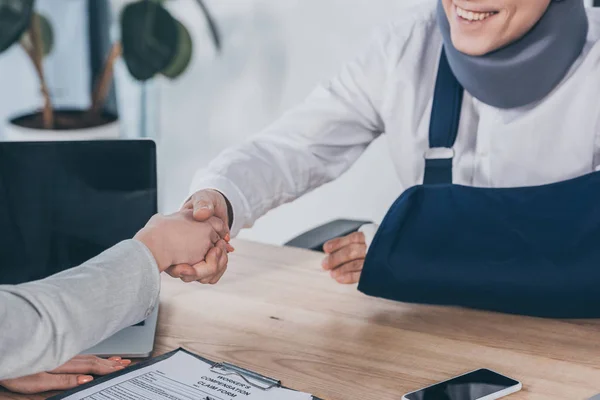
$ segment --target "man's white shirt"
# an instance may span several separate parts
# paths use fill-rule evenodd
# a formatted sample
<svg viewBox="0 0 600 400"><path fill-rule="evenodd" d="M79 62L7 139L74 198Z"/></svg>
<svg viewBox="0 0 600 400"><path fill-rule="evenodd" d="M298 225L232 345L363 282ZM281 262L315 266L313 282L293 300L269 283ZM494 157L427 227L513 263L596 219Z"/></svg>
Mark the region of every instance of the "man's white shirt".
<svg viewBox="0 0 600 400"><path fill-rule="evenodd" d="M372 141L382 134L386 134L392 159L403 187L407 188L422 183L424 170L424 154L428 148L428 131L442 38L436 24L435 1L430 1L376 33L370 45L355 59L344 66L336 77L317 87L305 101L287 113L263 132L240 145L224 151L205 169L196 172L189 193L208 188L220 190L231 202L234 214L232 234L236 235L242 228L249 227L266 212L338 177L352 165ZM588 9L590 29L586 46L567 76L551 94L537 103L516 109L502 110L484 104L465 92L458 136L454 148L454 183L482 187L510 187L539 185L570 179L596 170L600 164L600 9Z"/></svg>

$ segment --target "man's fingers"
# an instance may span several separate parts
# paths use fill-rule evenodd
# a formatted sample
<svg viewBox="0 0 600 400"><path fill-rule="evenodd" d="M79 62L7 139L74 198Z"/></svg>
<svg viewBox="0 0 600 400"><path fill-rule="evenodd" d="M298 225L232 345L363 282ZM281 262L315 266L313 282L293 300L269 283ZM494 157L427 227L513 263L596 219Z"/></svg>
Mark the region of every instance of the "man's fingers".
<svg viewBox="0 0 600 400"><path fill-rule="evenodd" d="M219 279L226 267L228 261L227 252L227 243L223 240L219 240L215 246L209 250L204 261L202 261L192 266L184 264L173 267L172 266L168 272L171 276L180 277L181 280L187 283L195 281L199 281L202 283L210 283L218 277Z"/></svg>
<svg viewBox="0 0 600 400"><path fill-rule="evenodd" d="M215 242L213 246L206 255L205 260L194 265L184 264L180 264L172 266L166 269L165 272L172 277L179 278L184 282L189 283L195 281L199 281L202 283L216 283L222 276L227 267L228 259L227 253L234 251L233 247L223 239L213 230L211 234L216 236L210 238Z"/></svg>
<svg viewBox="0 0 600 400"><path fill-rule="evenodd" d="M345 264L335 269L330 271L331 276L336 279L344 275L349 274L354 272L358 272L362 271L364 264L364 260L356 260Z"/></svg>
<svg viewBox="0 0 600 400"><path fill-rule="evenodd" d="M217 276L207 283L213 285L219 282L222 277L225 273L226 272L226 268L224 268Z"/></svg>
<svg viewBox="0 0 600 400"><path fill-rule="evenodd" d="M194 206L194 210L193 215L194 219L200 222L204 222L210 218L214 215L214 210L211 208L204 207L200 207L195 204Z"/></svg>
<svg viewBox="0 0 600 400"><path fill-rule="evenodd" d="M193 205L193 218L198 221L202 222L207 221L219 235L219 237L229 241L230 237L228 224L226 223L227 215L218 206L221 194L215 191L205 190L197 193L192 197Z"/></svg>
<svg viewBox="0 0 600 400"><path fill-rule="evenodd" d="M344 247L348 246L352 244L365 244L365 238L363 232L354 232L354 233L338 238L333 239L325 243L323 248L326 253L330 254Z"/></svg>
<svg viewBox="0 0 600 400"><path fill-rule="evenodd" d="M219 270L215 276L209 277L201 280L200 282L205 284L214 285L219 282L227 270L227 265L228 259L226 251L221 251L221 256L218 261Z"/></svg>
<svg viewBox="0 0 600 400"><path fill-rule="evenodd" d="M178 278L179 276L176 272L176 268L180 265L175 265L168 268L163 272L167 273L170 276L174 278Z"/></svg>
<svg viewBox="0 0 600 400"><path fill-rule="evenodd" d="M210 233L210 240L213 245L215 244L222 238L218 232L213 228ZM210 218L209 221L213 219L211 218Z"/></svg>
<svg viewBox="0 0 600 400"><path fill-rule="evenodd" d="M336 278L336 281L341 284L354 284L359 282L361 274L362 271L356 271L358 272L353 272L346 274L340 276L340 277Z"/></svg>
<svg viewBox="0 0 600 400"><path fill-rule="evenodd" d="M183 281L185 283L190 283L196 281L196 277L191 275L185 275L180 277L181 281Z"/></svg>
<svg viewBox="0 0 600 400"><path fill-rule="evenodd" d="M94 356L78 356L49 373L52 374L85 374L104 375L124 369L124 367L131 362L128 360L114 360L104 359Z"/></svg>
<svg viewBox="0 0 600 400"><path fill-rule="evenodd" d="M217 242L216 247L217 247L221 249L220 255L217 261L219 269L223 269L227 267L228 259L228 243L223 240L219 240L221 241Z"/></svg>
<svg viewBox="0 0 600 400"><path fill-rule="evenodd" d="M218 261L219 272L207 283L215 285L221 278L224 274L227 268L228 260L227 248L228 244L224 241L220 241L217 245L222 250L221 255Z"/></svg>
<svg viewBox="0 0 600 400"><path fill-rule="evenodd" d="M193 267L195 271L195 279L203 283L208 283L219 271L218 265L218 261L221 255L222 251L219 247L212 247L206 255L206 259L203 261L194 265Z"/></svg>
<svg viewBox="0 0 600 400"><path fill-rule="evenodd" d="M192 198L191 198L186 201L186 202L181 208L181 210L193 210L193 202Z"/></svg>
<svg viewBox="0 0 600 400"><path fill-rule="evenodd" d="M194 266L187 264L180 264L175 266L171 267L172 270L170 271L169 275L176 278L180 278L183 282L188 283L192 282L197 280L196 274L196 270Z"/></svg>
<svg viewBox="0 0 600 400"><path fill-rule="evenodd" d="M213 217L208 220L208 222L218 234L220 238L225 239L226 235L229 233L228 226L219 218Z"/></svg>
<svg viewBox="0 0 600 400"><path fill-rule="evenodd" d="M172 266L168 268L165 272L169 275L174 278L179 278L183 276L194 276L195 274L195 270L191 265L187 264L177 264L179 265Z"/></svg>
<svg viewBox="0 0 600 400"><path fill-rule="evenodd" d="M206 189L196 192L191 199L193 206L193 214L195 219L202 222L207 220L213 216L223 220L228 230L229 218L227 204L225 197L221 192L213 189ZM225 235L221 237L225 238Z"/></svg>
<svg viewBox="0 0 600 400"><path fill-rule="evenodd" d="M164 272L168 274L170 276L174 278L178 278L179 277L176 273L176 267L178 266L172 266L168 268L164 271Z"/></svg>
<svg viewBox="0 0 600 400"><path fill-rule="evenodd" d="M207 220L214 215L215 209L214 200L210 192L206 191L201 191L193 195L192 199L193 207L193 214L195 220L203 222Z"/></svg>
<svg viewBox="0 0 600 400"><path fill-rule="evenodd" d="M366 244L353 243L338 250L332 253L325 258L322 263L323 268L327 270L331 270L336 268L351 261L362 259L366 258L366 253L367 249Z"/></svg>

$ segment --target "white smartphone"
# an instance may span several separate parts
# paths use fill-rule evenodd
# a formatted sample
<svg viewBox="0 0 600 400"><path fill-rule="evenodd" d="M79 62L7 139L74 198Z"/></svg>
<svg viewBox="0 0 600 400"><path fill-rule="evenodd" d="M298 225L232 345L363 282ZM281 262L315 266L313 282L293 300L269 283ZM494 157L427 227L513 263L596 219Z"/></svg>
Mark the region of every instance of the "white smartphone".
<svg viewBox="0 0 600 400"><path fill-rule="evenodd" d="M416 391L403 396L403 400L493 400L501 398L517 392L522 389L522 384L515 380L495 372L488 369L479 369L437 384Z"/></svg>

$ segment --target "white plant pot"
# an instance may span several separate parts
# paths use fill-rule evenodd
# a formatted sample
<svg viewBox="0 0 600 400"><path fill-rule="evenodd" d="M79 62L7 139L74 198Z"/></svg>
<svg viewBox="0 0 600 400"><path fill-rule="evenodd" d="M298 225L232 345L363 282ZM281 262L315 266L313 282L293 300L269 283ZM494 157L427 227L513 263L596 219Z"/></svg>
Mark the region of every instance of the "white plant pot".
<svg viewBox="0 0 600 400"><path fill-rule="evenodd" d="M8 120L3 128L3 134L1 139L5 141L70 141L93 140L112 140L119 139L120 135L120 124L118 120L94 127L79 129L57 130L47 130L30 128L16 125L12 122L15 118Z"/></svg>

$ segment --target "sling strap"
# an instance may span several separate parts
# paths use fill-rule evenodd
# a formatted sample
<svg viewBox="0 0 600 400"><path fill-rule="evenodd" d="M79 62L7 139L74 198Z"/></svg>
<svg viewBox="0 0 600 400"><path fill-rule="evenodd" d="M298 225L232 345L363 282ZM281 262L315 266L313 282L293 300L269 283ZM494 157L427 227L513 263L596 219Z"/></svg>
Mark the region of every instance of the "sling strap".
<svg viewBox="0 0 600 400"><path fill-rule="evenodd" d="M424 154L425 162L424 184L452 184L452 168L454 153L453 146L457 137L464 90L453 73L448 62L444 48L442 49L434 94L429 132L429 150Z"/></svg>

